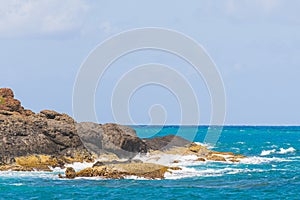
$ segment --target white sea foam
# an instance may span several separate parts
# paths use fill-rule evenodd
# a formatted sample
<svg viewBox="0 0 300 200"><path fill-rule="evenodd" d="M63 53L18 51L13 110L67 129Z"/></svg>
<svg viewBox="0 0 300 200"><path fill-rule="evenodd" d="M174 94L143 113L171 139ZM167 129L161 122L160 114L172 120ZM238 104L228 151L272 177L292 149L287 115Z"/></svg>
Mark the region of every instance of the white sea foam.
<svg viewBox="0 0 300 200"><path fill-rule="evenodd" d="M17 186L22 186L24 184L20 183L12 183L14 184L10 184L8 185Z"/></svg>
<svg viewBox="0 0 300 200"><path fill-rule="evenodd" d="M221 169L216 169L212 168L206 169L201 169L203 170L192 168L182 167L182 170L174 170L170 171L173 173L166 173L165 176L166 179L178 179L194 177L199 177L199 176L203 177L220 176L234 174L242 173L259 172L263 172L263 170L259 169L253 169L231 168L229 167Z"/></svg>
<svg viewBox="0 0 300 200"><path fill-rule="evenodd" d="M240 148L234 147L231 148L231 149L238 152L240 151Z"/></svg>
<svg viewBox="0 0 300 200"><path fill-rule="evenodd" d="M239 141L241 142L237 142L236 144L245 144L245 142Z"/></svg>
<svg viewBox="0 0 300 200"><path fill-rule="evenodd" d="M195 165L193 164L198 157L195 155L185 155L167 154L161 154L151 155L147 154L149 155L142 155L144 156L138 155L133 158L136 159L137 159L147 163L152 163L164 165L170 166L169 165L176 166L180 165L176 163L174 163L175 160L179 161L180 164L181 165L187 166L188 165ZM198 161L197 163L199 163Z"/></svg>
<svg viewBox="0 0 300 200"><path fill-rule="evenodd" d="M195 144L199 145L204 146L208 149L212 149L216 147L210 145L206 143L194 142Z"/></svg>
<svg viewBox="0 0 300 200"><path fill-rule="evenodd" d="M94 163L89 163L85 162L81 163L80 162L76 162L72 164L66 164L65 167L71 167L75 169L75 171L79 171L86 168L91 167L92 167Z"/></svg>
<svg viewBox="0 0 300 200"><path fill-rule="evenodd" d="M296 151L296 149L292 147L290 147L286 149L282 148L281 147L279 151L276 151L276 149L268 150L262 150L261 154L259 155L264 156L272 154L283 154L292 153Z"/></svg>
<svg viewBox="0 0 300 200"><path fill-rule="evenodd" d="M292 147L291 147L287 149L282 148L281 147L279 152L277 153L282 154L292 153L296 151L296 149Z"/></svg>
<svg viewBox="0 0 300 200"><path fill-rule="evenodd" d="M269 155L276 152L276 149L271 149L273 150L263 150L260 155L263 156Z"/></svg>
<svg viewBox="0 0 300 200"><path fill-rule="evenodd" d="M0 177L30 177L47 178L56 178L58 177L57 174L56 174L52 172L39 172L33 171L29 172L23 171L25 172L21 171L4 171L0 172Z"/></svg>
<svg viewBox="0 0 300 200"><path fill-rule="evenodd" d="M293 160L283 158L273 157L269 158L265 157L252 156L254 157L248 157L240 160L240 163L245 164L258 164L274 162L290 162Z"/></svg>

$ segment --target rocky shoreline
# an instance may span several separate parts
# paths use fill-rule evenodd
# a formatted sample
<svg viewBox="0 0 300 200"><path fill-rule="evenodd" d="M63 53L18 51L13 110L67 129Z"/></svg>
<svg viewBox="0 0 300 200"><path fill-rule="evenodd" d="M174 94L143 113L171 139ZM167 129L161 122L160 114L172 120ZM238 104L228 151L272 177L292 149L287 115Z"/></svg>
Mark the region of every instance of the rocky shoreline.
<svg viewBox="0 0 300 200"><path fill-rule="evenodd" d="M218 152L212 151L201 145L189 141L177 136L171 135L149 139L143 139L138 137L132 128L112 123L102 125L90 122L78 123L68 115L48 110L44 110L37 114L31 111L23 108L20 101L16 100L12 90L7 88L0 88L0 171L50 171L56 167L64 169L66 165L78 162L94 163L93 167L90 167L77 172L72 168L66 168L65 175L58 175L62 178L89 177L101 177L106 178L121 179L127 176L135 176L150 179L163 179L166 173L172 173L172 170L180 170L180 167L162 165L154 162L155 159L161 155L179 155L183 156L190 155L194 156L194 161L201 162L209 161L222 162L238 162L245 157L242 155L236 155L230 152ZM150 158L142 161L135 158L138 156L144 156ZM171 163L180 163L180 160L173 159Z"/></svg>

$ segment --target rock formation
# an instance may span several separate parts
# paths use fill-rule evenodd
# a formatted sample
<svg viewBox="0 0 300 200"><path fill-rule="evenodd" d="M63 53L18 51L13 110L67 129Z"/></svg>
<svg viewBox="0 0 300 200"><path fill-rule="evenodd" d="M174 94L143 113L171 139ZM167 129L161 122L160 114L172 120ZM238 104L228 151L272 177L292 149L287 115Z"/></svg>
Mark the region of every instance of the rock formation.
<svg viewBox="0 0 300 200"><path fill-rule="evenodd" d="M19 164L16 162L18 157L25 157L35 155L41 155L54 156L57 160L56 166L60 163L64 163L76 161L92 161L91 155L85 148L76 132L74 119L65 114L60 114L54 111L44 110L37 114L23 108L18 100L14 99L13 91L9 89L0 89L0 97L1 101L0 114L0 164L4 165L13 164ZM33 161L28 158L28 162Z"/></svg>
<svg viewBox="0 0 300 200"><path fill-rule="evenodd" d="M149 150L167 150L176 147L183 147L190 144L191 142L180 137L173 135L167 135L167 136L151 138L142 139L146 144Z"/></svg>
<svg viewBox="0 0 300 200"><path fill-rule="evenodd" d="M76 124L77 133L81 137L82 141L86 148L98 156L104 153L112 153L116 154L119 158L130 158L134 157L138 153L146 153L148 149L145 142L140 139L136 134L134 130L128 127L111 123L102 125L90 122L84 122Z"/></svg>
<svg viewBox="0 0 300 200"><path fill-rule="evenodd" d="M44 110L36 114L29 110L23 108L20 101L16 100L12 90L7 88L0 88L0 170L29 171L36 170L51 171L51 167L59 167L64 168L65 164L77 162L95 162L95 159L102 160L95 163L92 168L87 168L76 173L74 169L70 168L66 169L66 178L101 176L105 178L121 178L132 175L151 179L164 178L164 174L171 170L179 169L151 163L144 163L140 160L132 159L138 154L156 155L161 154L194 155L197 157L196 161L203 162L207 161L238 162L245 157L241 155L236 155L230 152L218 152L212 151L201 145L193 143L180 137L172 135L147 139L140 139L132 128L111 123L103 125L89 122L77 123L68 115L49 110ZM173 163L180 163L180 160L174 160ZM120 158L126 158L127 160L120 161Z"/></svg>
<svg viewBox="0 0 300 200"><path fill-rule="evenodd" d="M65 173L65 178L69 178L72 179L76 177L97 177L117 179L122 179L126 177L127 176L135 176L144 178L149 179L164 179L164 176L166 172L172 173L171 169L172 170L182 170L178 167L169 167L161 165L150 163L131 163L127 164L113 164L100 166L96 166L84 169L76 173L74 169L72 168L67 168L66 172Z"/></svg>

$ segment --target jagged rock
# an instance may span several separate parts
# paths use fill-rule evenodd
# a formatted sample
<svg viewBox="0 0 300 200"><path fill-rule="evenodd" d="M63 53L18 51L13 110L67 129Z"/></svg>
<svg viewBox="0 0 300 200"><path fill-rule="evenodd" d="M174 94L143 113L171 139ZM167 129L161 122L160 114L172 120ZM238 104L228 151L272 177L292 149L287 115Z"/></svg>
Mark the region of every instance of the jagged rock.
<svg viewBox="0 0 300 200"><path fill-rule="evenodd" d="M44 155L53 156L57 158L61 157L65 157L65 161L84 161L92 160L91 155L85 148L76 132L75 124L73 119L65 114L60 114L54 111L45 110L38 114L34 114L32 111L24 109L19 101L14 99L14 95L11 89L3 88L0 91L0 98L1 102L0 109L0 164L4 165L7 164L15 164L17 157L24 157L34 155Z"/></svg>
<svg viewBox="0 0 300 200"><path fill-rule="evenodd" d="M79 176L102 176L108 178L121 178L127 175L135 175L148 178L162 178L164 173L170 168L153 164L142 163L140 160L132 160L133 157L138 154L150 153L158 156L159 154L196 155L199 161L205 160L238 162L245 157L241 155L236 155L230 152L214 152L201 145L196 144L177 136L171 135L148 139L140 139L132 128L111 123L102 125L88 122L81 123L77 123L68 115L49 110L44 110L37 114L29 110L24 109L19 101L15 99L12 90L5 88L0 89L0 170L28 171L37 170L49 171L51 167L64 167L64 164L78 162L93 162L95 157L102 158L101 162L95 163L94 167L78 173ZM74 170L68 169L68 177L74 177ZM114 161L120 158L127 158L127 161ZM146 172L150 167L152 171Z"/></svg>
<svg viewBox="0 0 300 200"><path fill-rule="evenodd" d="M12 90L8 88L0 88L0 96L4 98L14 98L14 94Z"/></svg>
<svg viewBox="0 0 300 200"><path fill-rule="evenodd" d="M14 95L12 90L8 88L0 88L0 110L2 110L12 112L16 112L21 113L21 114L25 112L24 108L21 106L21 102L18 100L14 99Z"/></svg>
<svg viewBox="0 0 300 200"><path fill-rule="evenodd" d="M167 150L176 147L183 147L191 143L191 142L180 137L173 135L167 135L167 136L151 138L142 139L146 144L149 150Z"/></svg>
<svg viewBox="0 0 300 200"><path fill-rule="evenodd" d="M78 159L78 161L90 159L90 154L84 147L79 137L76 133L75 125L73 123L69 123L62 121L58 121L54 119L47 119L37 116L26 116L17 114L7 115L0 114L0 120L2 121L0 124L0 161L6 164L9 164L13 162L15 157L26 156L36 154L41 154L57 156L65 156Z"/></svg>

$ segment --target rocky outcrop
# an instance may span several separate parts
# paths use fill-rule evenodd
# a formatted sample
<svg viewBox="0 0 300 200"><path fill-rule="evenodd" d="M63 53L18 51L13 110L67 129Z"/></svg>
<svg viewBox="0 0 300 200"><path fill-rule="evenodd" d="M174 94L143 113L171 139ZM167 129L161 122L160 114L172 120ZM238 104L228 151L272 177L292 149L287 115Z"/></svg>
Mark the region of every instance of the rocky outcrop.
<svg viewBox="0 0 300 200"><path fill-rule="evenodd" d="M75 172L76 171L72 168L68 168L65 172L65 177L59 176L62 178L69 178L71 179L77 177L98 177L114 179L122 179L126 177L127 176L135 176L144 178L149 179L164 179L164 176L166 172L172 173L171 169L172 170L182 170L178 167L169 167L161 165L150 163L131 163L127 164L112 164L100 166L96 166L84 169L78 172L74 176Z"/></svg>
<svg viewBox="0 0 300 200"><path fill-rule="evenodd" d="M14 98L14 94L12 90L8 88L0 88L0 112L5 113L5 111L12 112L14 112L26 115L30 115L34 114L33 112L29 110L25 110L21 105L21 102L18 100Z"/></svg>
<svg viewBox="0 0 300 200"><path fill-rule="evenodd" d="M103 125L89 122L77 123L68 115L49 110L44 110L36 114L29 110L24 109L20 102L14 98L12 90L3 87L0 91L0 170L28 171L37 170L50 171L52 167L59 167L63 168L66 164L77 162L94 162L96 158L102 160L94 164L93 168L88 168L77 173L68 167L66 174L66 178L74 178L80 176L101 176L107 178L123 178L126 176L133 175L152 179L157 178L163 178L164 173L172 169L165 166L147 163L143 163L139 160L134 160L133 157L140 153L142 155L147 153L155 156L159 154L193 155L197 156L197 161L207 161L238 162L245 157L241 155L236 155L230 152L218 152L212 151L201 145L193 143L180 137L172 135L147 139L142 139L137 136L135 130L129 127L111 123ZM174 163L180 163L180 160L174 160ZM120 158L128 159L119 161Z"/></svg>
<svg viewBox="0 0 300 200"><path fill-rule="evenodd" d="M54 111L45 110L37 114L23 108L18 100L14 99L13 92L9 89L0 89L1 106L0 109L0 165L21 164L16 161L28 156L41 155L53 156L58 160L66 162L67 160L62 158L69 158L69 160L79 161L92 161L91 155L85 148L76 132L75 123L72 118L65 114L60 114ZM30 166L22 165L25 167L32 167ZM29 158L28 162L33 160Z"/></svg>
<svg viewBox="0 0 300 200"><path fill-rule="evenodd" d="M167 135L167 136L151 138L143 139L143 140L146 144L149 150L167 150L176 147L183 147L187 145L191 144L191 142L180 137L173 135Z"/></svg>
<svg viewBox="0 0 300 200"><path fill-rule="evenodd" d="M207 161L220 162L239 162L243 159L247 157L239 154L235 154L231 152L221 152L213 151L202 145L194 143L192 143L184 147L174 147L170 149L163 151L159 150L153 151L150 152L150 155L148 155L148 159L145 161L152 161L157 159L157 156L165 154L169 154L173 155L182 156L192 155L197 158L196 159L192 161L198 161L203 162ZM175 159L177 160L173 160L173 163L179 163L182 161Z"/></svg>
<svg viewBox="0 0 300 200"><path fill-rule="evenodd" d="M112 153L116 154L120 158L130 158L134 157L137 153L146 153L148 150L146 143L137 136L135 131L129 127L124 126L110 123L102 125L90 122L84 122L76 124L77 132L86 148L98 156L104 153Z"/></svg>

